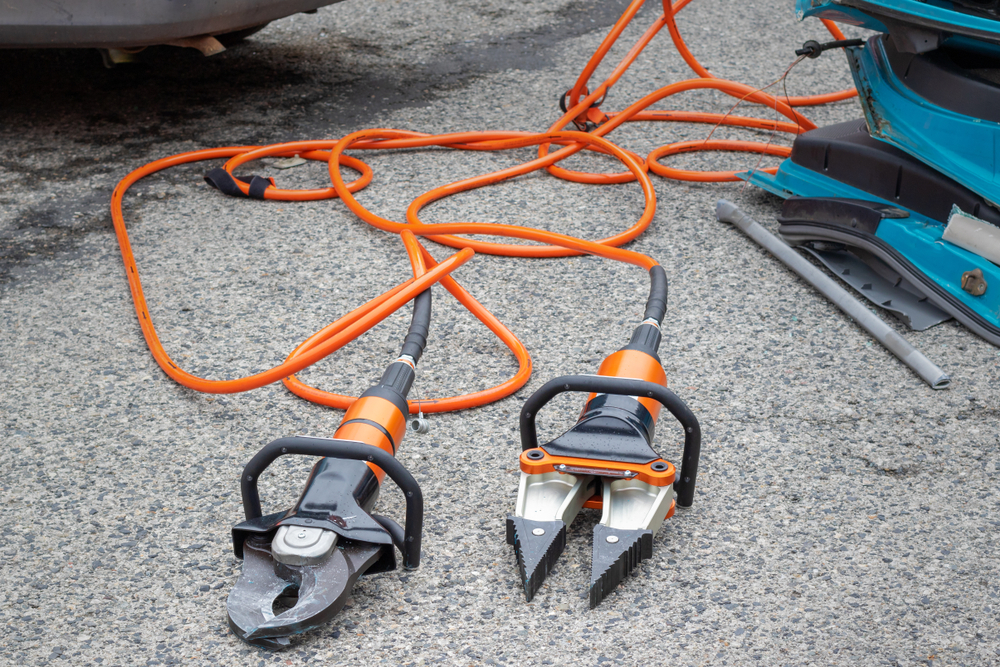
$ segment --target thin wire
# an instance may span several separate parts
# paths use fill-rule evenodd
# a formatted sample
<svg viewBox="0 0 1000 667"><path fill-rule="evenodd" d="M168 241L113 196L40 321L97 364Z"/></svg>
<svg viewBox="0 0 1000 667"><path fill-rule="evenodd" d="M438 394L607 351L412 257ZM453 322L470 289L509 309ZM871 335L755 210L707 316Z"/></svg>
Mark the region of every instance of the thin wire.
<svg viewBox="0 0 1000 667"><path fill-rule="evenodd" d="M782 76L766 86L757 89L741 97L737 101L712 128L708 135L704 141L710 140L714 133L732 114L746 99L758 93L765 91L779 83L783 83L790 72L805 56L798 58L787 68ZM785 93L786 103L790 105L788 101L787 86L784 90ZM774 98L775 102L775 111L777 115L777 104L778 98Z"/></svg>
<svg viewBox="0 0 1000 667"><path fill-rule="evenodd" d="M787 79L792 69L805 59L805 54L794 60L777 82L782 82L783 93L787 105L790 100L787 89ZM767 152L761 152L757 161L753 168L748 172L751 177L755 174L760 167ZM771 133L765 147L765 151L770 147L774 140L777 131L775 128ZM739 191L739 195L742 196L750 182L747 178L743 183ZM777 108L777 97L775 97L775 115L780 118Z"/></svg>

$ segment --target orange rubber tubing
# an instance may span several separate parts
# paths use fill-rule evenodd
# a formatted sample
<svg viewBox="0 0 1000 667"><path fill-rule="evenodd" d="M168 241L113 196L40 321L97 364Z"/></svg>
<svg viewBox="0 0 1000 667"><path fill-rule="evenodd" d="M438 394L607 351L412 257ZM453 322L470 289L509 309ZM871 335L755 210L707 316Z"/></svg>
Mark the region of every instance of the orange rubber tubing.
<svg viewBox="0 0 1000 667"><path fill-rule="evenodd" d="M753 118L737 117L726 114L711 121L693 119L693 114L679 111L645 111L649 105L634 104L623 112L604 114L615 121L604 123L594 130L595 134L606 135L623 122L638 121L713 122L717 125L763 128L769 124L777 131L796 134L816 128L813 123L797 112L787 113L793 107L819 105L848 99L858 95L855 90L812 96L779 98L751 88L715 77L696 59L684 41L676 22L676 15L693 0L662 0L663 13L636 42L604 82L587 94L587 83L603 59L646 0L633 0L588 62L568 95L568 110L549 130L563 129L571 120L581 122L592 105L599 103L657 33L666 26L679 53L687 64L701 79L716 84L697 87L714 88L737 98L773 108L792 120L796 125ZM556 177L575 182L599 184L628 182L631 178L628 173L598 174L567 170L553 164L546 169ZM701 175L694 171L678 170L643 164L647 168L664 177L685 181L737 181L737 171L717 172ZM687 141L679 147L665 146L653 151L660 156L700 150L748 151L744 142L721 143L716 141L695 148ZM689 82L680 82L660 88L658 100L691 88L680 85ZM824 19L823 24L835 39L844 39L843 33L831 22ZM774 155L773 147L769 144L758 144L760 152ZM541 145L539 157L547 155L548 145Z"/></svg>
<svg viewBox="0 0 1000 667"><path fill-rule="evenodd" d="M532 369L531 356L519 339L450 275L477 252L508 257L553 258L589 254L632 264L647 270L658 264L652 258L620 247L644 233L656 212L656 198L648 171L673 180L708 182L735 180L737 171L688 171L665 166L659 159L696 151L746 152L786 157L791 148L770 143L730 140L679 141L659 147L643 158L605 138L624 122L685 122L796 134L816 127L794 108L834 102L855 96L855 90L803 97L778 97L746 85L714 77L693 55L681 36L675 16L693 0L662 0L663 12L645 31L602 83L591 92L586 84L646 1L633 0L597 49L567 94L567 111L545 132L465 132L436 135L389 129L366 129L336 140L286 142L269 146L236 146L187 152L158 160L132 171L117 185L111 200L112 217L140 327L153 357L168 376L183 386L207 393L242 392L281 380L294 394L323 405L346 410L357 398L325 391L306 384L294 375L354 340L434 284L439 283L509 348L519 364L515 375L494 387L455 397L410 400L409 412L444 412L481 406L509 396L527 383ZM181 369L166 352L157 335L145 298L122 212L122 200L129 187L146 176L177 165L204 160L227 159L223 168L231 174L245 163L267 157L295 157L328 162L331 187L299 190L268 187L262 195L266 200L305 201L338 198L359 218L378 229L401 236L414 277L361 305L306 339L280 365L247 377L228 380L204 380ZM421 209L446 197L509 180L542 169L564 180L596 184L639 182L644 198L644 213L626 229L594 241L522 226L465 222L426 224L420 218ZM373 171L366 163L344 151L431 148L483 151L508 150L538 145L538 157L520 165L434 188L413 200L406 211L406 222L391 221L365 209L352 194L372 183ZM700 78L672 83L651 93L618 112L604 113L596 107L665 26L682 58ZM697 89L718 90L734 98L769 107L788 120L779 120L680 110L653 110L648 107L671 96ZM624 165L625 172L591 173L567 170L557 164L584 149L614 158ZM459 251L439 263L420 241L420 236ZM497 243L464 238L468 234L519 239L532 244ZM567 131L562 128L571 123L600 123L590 132ZM836 40L845 38L833 23L822 21ZM360 174L350 183L343 179L342 166ZM249 183L235 180L242 194L249 195Z"/></svg>
<svg viewBox="0 0 1000 667"><path fill-rule="evenodd" d="M458 397L410 400L410 411L441 412L478 406L503 398L523 386L530 377L531 361L525 347L503 324L448 275L476 253L472 246L485 245L452 235L470 233L518 238L551 244L547 246L521 246L485 243L490 253L518 256L562 256L588 253L627 262L648 269L657 264L651 258L610 245L624 243L643 232L655 213L655 196L651 182L634 157L603 138L575 132L528 135L524 133L460 133L436 137L418 133L387 130L372 130L355 133L337 142L295 142L265 147L233 147L195 151L161 159L135 170L119 183L112 196L112 217L140 325L155 360L172 379L189 388L208 393L230 393L250 390L281 379L292 392L315 402L344 409L357 399L316 389L301 382L294 374L346 345L438 281L510 348L520 364L516 375L493 388ZM143 177L169 167L206 159L231 157L225 168L231 172L235 167L260 157L297 154L329 160L333 188L298 191L267 188L264 198L288 200L320 199L338 196L363 219L381 229L401 234L415 277L359 307L310 337L293 351L282 364L252 376L231 380L207 380L187 373L172 360L161 344L147 307L122 212L122 200L128 188ZM647 207L639 221L623 234L596 243L556 233L514 226L471 223L435 225L395 223L365 210L351 193L372 178L366 164L342 154L351 144L371 148L399 148L436 145L476 149L513 149L545 141L591 146L620 158L632 172L641 175ZM421 206L450 195L531 172L560 158L556 156L433 190L417 200L407 216L414 217ZM439 264L417 240L419 234L462 248L458 253ZM343 181L340 164L359 170L363 177L349 184Z"/></svg>

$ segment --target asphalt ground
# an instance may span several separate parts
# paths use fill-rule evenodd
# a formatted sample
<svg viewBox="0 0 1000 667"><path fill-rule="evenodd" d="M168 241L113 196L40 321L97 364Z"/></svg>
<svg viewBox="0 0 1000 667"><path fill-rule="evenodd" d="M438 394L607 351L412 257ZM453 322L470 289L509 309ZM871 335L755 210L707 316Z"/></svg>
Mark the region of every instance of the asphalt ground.
<svg viewBox="0 0 1000 667"><path fill-rule="evenodd" d="M639 269L592 258L526 261L478 255L454 276L525 341L534 358L534 378L516 396L484 408L430 417L430 435L409 434L398 455L423 486L427 507L422 567L361 579L341 615L277 653L246 646L227 627L224 602L242 567L231 550L230 527L242 518L238 482L241 468L262 445L283 435L332 435L343 413L303 402L277 384L241 395L209 396L178 387L154 364L137 325L108 211L111 189L130 170L154 159L195 148L341 136L351 130L380 126L425 131L546 128L558 115L556 102L625 5L621 2L348 2L276 22L243 44L213 58L173 48L148 49L129 65L105 71L95 51L0 51L0 482L3 516L0 550L0 663L24 665L484 665L988 665L1000 663L997 560L999 352L952 321L919 334L880 314L953 377L952 389L935 393L814 291L712 213L716 199L729 197L773 231L780 201L751 188L655 181L660 205L652 228L631 246L666 266L671 294L661 355L671 386L702 420L704 444L696 503L664 524L649 560L595 611L587 605L593 511L585 509L570 530L568 548L533 603L525 604L503 525L517 491L517 415L523 398L553 376L589 372L624 343L641 314L648 284ZM311 333L409 275L400 241L360 223L336 201L291 204L227 198L203 184L204 164L177 168L142 181L127 196L126 215L152 314L168 351L191 372L218 380L274 366ZM630 225L642 207L637 185L583 186L536 175L433 205L425 219L511 222L596 238ZM816 23L796 24L791 3L695 1L680 21L692 50L718 75L764 86L786 70L797 44L826 34ZM452 395L491 386L515 372L511 353L438 287L430 339L412 397ZM428 188L530 158L532 151L491 155L436 150L365 156L377 174L360 201L399 220L410 200ZM320 387L358 394L369 386L397 352L410 315L403 311L301 376ZM664 34L616 87L603 108L618 110L651 89L691 76ZM834 53L796 67L787 82L790 94L825 92L851 84L843 57ZM306 477L309 460L281 460L260 484L266 509L289 507ZM639 154L672 139L705 137L706 126L630 125L611 137ZM255 170L293 188L327 183L323 164L280 171L267 161ZM574 421L581 398L555 400L538 419L549 438ZM755 167L754 155L687 155L670 163L698 168ZM701 91L663 107L728 110L730 98ZM805 111L821 125L861 116L853 101ZM678 461L681 435L663 422L656 443L665 457ZM389 483L378 511L402 518L403 502ZM578 157L580 168L613 169L606 160ZM652 2L626 39L653 20Z"/></svg>

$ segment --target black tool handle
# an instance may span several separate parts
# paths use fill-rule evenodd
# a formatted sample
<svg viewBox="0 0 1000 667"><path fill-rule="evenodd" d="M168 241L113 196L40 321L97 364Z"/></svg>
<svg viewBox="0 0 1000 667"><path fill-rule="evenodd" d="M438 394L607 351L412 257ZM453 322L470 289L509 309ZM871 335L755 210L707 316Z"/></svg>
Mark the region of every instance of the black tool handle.
<svg viewBox="0 0 1000 667"><path fill-rule="evenodd" d="M548 382L531 395L524 403L520 416L520 432L523 451L538 447L535 419L539 410L558 394L571 391L600 393L654 398L663 405L681 424L685 432L685 439L682 466L674 486L677 493L677 503L683 507L690 507L693 503L698 464L701 446L701 430L697 418L681 399L668 389L656 383L635 379L594 375L573 375L556 378Z"/></svg>
<svg viewBox="0 0 1000 667"><path fill-rule="evenodd" d="M404 534L404 543L400 547L405 568L411 569L419 567L423 518L423 497L418 483L402 464L386 451L374 446L355 441L297 436L278 439L265 446L245 466L241 480L241 491L246 520L253 520L262 517L261 504L258 489L258 479L265 469L278 458L287 454L338 458L371 462L386 472L404 493L406 504L406 516Z"/></svg>

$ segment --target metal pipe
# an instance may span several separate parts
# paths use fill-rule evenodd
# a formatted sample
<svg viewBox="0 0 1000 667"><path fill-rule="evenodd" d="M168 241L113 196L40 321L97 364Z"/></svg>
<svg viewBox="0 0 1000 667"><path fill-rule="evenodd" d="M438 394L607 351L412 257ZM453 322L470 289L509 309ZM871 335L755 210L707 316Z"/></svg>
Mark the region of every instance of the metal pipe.
<svg viewBox="0 0 1000 667"><path fill-rule="evenodd" d="M951 378L842 287L777 237L769 232L729 201L721 200L717 203L716 214L718 219L735 225L749 237L781 261L804 280L813 286L911 369L934 390L949 388Z"/></svg>

